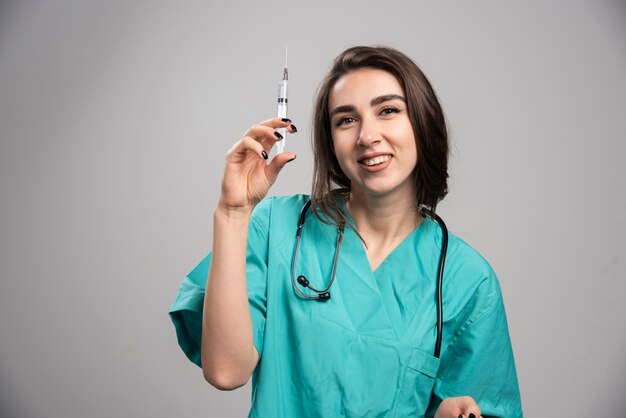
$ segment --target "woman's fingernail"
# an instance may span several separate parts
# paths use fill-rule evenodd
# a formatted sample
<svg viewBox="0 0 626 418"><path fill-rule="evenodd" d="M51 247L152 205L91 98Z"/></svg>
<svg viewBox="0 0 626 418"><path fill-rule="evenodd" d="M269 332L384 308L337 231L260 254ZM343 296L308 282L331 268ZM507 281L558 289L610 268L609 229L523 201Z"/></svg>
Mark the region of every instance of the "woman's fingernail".
<svg viewBox="0 0 626 418"><path fill-rule="evenodd" d="M268 154L263 150L261 153L262 157L266 160L268 159Z"/></svg>
<svg viewBox="0 0 626 418"><path fill-rule="evenodd" d="M457 417L459 418L463 418L463 414L461 414Z"/></svg>
<svg viewBox="0 0 626 418"><path fill-rule="evenodd" d="M296 133L297 131L297 129L295 125L291 124L290 127L292 131L292 133Z"/></svg>
<svg viewBox="0 0 626 418"><path fill-rule="evenodd" d="M284 122L289 122L290 124L291 120L287 118L283 118L280 120Z"/></svg>
<svg viewBox="0 0 626 418"><path fill-rule="evenodd" d="M294 157L288 160L287 163L288 163L296 159L296 156L294 156Z"/></svg>
<svg viewBox="0 0 626 418"><path fill-rule="evenodd" d="M475 418L475 415L472 413L470 413L468 418Z"/></svg>
<svg viewBox="0 0 626 418"><path fill-rule="evenodd" d="M275 131L274 130L274 135L279 139L283 139L283 137L279 132Z"/></svg>

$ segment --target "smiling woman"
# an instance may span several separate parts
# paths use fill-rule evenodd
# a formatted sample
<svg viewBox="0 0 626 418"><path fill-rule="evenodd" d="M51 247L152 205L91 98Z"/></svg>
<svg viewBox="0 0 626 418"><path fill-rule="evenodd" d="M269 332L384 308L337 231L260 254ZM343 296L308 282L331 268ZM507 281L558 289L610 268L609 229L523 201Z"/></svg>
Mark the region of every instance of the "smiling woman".
<svg viewBox="0 0 626 418"><path fill-rule="evenodd" d="M289 152L279 153L267 164L268 154L280 137L275 135L277 128L297 132L289 119L270 119L250 128L228 153L220 200L214 214L214 249L186 278L170 311L180 344L189 358L202 368L207 382L225 391L244 385L252 375L253 393L250 417L416 417L522 417L522 412L514 362L498 279L488 263L471 247L436 223L435 206L447 193L448 139L443 111L427 78L407 56L393 49L381 47L353 47L342 53L321 85L314 112L314 182L311 196L302 195L264 198L284 166L296 156ZM309 205L315 215L305 222Z"/></svg>

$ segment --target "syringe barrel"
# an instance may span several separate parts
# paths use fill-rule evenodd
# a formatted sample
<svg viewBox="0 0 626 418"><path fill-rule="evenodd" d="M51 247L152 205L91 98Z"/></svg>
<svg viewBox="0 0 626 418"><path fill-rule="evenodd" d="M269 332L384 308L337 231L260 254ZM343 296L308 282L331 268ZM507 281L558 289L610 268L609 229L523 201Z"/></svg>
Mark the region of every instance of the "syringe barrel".
<svg viewBox="0 0 626 418"><path fill-rule="evenodd" d="M287 92L288 88L288 84L287 80L283 80L278 83L277 117L282 118L287 118L288 104ZM283 151L286 139L287 133L287 128L281 128L277 131L285 138L277 143L279 153Z"/></svg>
<svg viewBox="0 0 626 418"><path fill-rule="evenodd" d="M279 103L281 98L286 100L284 101L286 102L288 95L288 82L287 80L283 80L278 83L278 95Z"/></svg>

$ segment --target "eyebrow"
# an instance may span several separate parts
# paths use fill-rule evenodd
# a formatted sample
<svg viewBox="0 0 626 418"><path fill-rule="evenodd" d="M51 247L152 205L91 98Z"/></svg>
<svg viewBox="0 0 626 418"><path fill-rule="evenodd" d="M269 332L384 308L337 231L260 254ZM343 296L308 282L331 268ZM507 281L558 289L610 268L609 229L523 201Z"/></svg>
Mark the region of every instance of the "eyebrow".
<svg viewBox="0 0 626 418"><path fill-rule="evenodd" d="M384 95L373 98L370 102L370 106L374 106L379 105L388 101L396 100L400 100L406 104L406 100L403 96L395 94L387 94L389 95ZM345 113L354 112L357 108L353 105L342 105L334 108L330 113L330 118L339 113Z"/></svg>
<svg viewBox="0 0 626 418"><path fill-rule="evenodd" d="M395 94L388 94L390 95L385 95L377 97L371 100L370 105L371 106L375 106L383 103L389 101L396 100L400 100L406 103L406 99L402 96Z"/></svg>

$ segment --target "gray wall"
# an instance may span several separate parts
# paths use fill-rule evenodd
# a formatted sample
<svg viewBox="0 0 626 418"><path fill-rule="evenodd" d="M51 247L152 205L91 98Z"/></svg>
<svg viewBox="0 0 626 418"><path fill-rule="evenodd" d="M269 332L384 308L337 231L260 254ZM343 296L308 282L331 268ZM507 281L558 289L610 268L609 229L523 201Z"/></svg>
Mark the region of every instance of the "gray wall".
<svg viewBox="0 0 626 418"><path fill-rule="evenodd" d="M309 192L312 165L309 143L311 105L315 88L337 52L355 44L387 44L405 51L419 63L437 90L448 116L453 140L451 192L440 208L451 229L479 250L492 264L502 283L527 417L624 417L626 385L626 282L626 8L622 2L540 1L504 5L500 2L402 2L324 1L306 2L58 1L3 1L0 6L0 398L3 416L46 417L171 417L244 416L249 406L249 385L232 393L212 389L179 349L166 312L184 275L210 250L212 210L218 196L224 153L251 124L274 115L276 86L282 70L284 47L289 46L291 79L290 115L301 131L287 145L300 157L286 169L271 193Z"/></svg>

